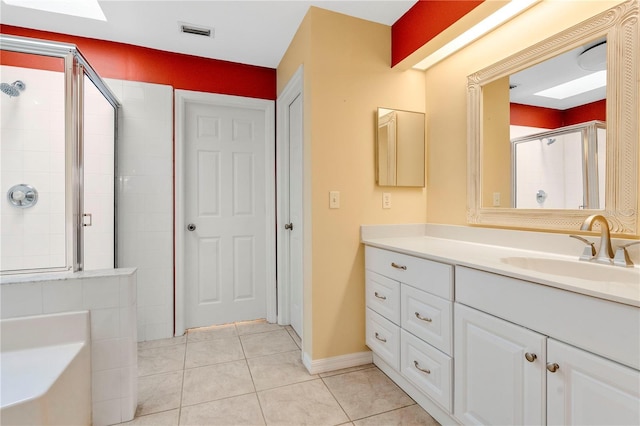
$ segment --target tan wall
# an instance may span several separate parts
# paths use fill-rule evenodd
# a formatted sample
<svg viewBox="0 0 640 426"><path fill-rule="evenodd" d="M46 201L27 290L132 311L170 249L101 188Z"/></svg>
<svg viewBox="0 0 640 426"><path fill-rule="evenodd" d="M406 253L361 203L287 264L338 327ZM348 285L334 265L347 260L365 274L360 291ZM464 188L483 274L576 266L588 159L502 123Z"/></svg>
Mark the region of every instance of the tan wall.
<svg viewBox="0 0 640 426"><path fill-rule="evenodd" d="M487 207L493 207L493 193L500 193L500 207L510 207L511 189L511 158L510 135L510 108L509 77L504 77L488 84L483 87L483 109L482 113L483 119L483 183L482 206Z"/></svg>
<svg viewBox="0 0 640 426"><path fill-rule="evenodd" d="M424 112L424 73L415 70L399 71L390 69L390 27L311 7L278 68L278 88L279 94L300 64L304 64L305 134L305 153L310 163L305 170L310 176L312 235L311 281L305 288L304 300L305 320L305 340L311 336L312 343L305 342L305 350L311 350L312 360L365 351L364 250L359 241L360 224L407 223L426 222L426 190L422 188L383 188L375 185L375 115L378 106ZM329 190L341 192L341 209L329 209ZM392 193L392 209L382 210L382 191Z"/></svg>
<svg viewBox="0 0 640 426"><path fill-rule="evenodd" d="M467 104L466 99L467 76L518 52L524 48L547 38L619 3L619 1L545 1L533 7L516 18L427 70L426 76L427 148L427 186L429 201L427 208L427 222L461 225L466 225L467 175L466 124Z"/></svg>

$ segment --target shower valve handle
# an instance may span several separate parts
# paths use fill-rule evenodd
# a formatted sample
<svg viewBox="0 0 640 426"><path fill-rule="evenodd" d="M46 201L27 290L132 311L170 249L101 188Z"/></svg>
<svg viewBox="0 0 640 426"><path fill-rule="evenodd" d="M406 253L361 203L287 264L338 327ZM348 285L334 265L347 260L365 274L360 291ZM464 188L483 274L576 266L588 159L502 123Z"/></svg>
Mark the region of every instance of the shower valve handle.
<svg viewBox="0 0 640 426"><path fill-rule="evenodd" d="M187 225L187 230L190 231L195 231L196 229L196 225L192 223L191 223Z"/></svg>

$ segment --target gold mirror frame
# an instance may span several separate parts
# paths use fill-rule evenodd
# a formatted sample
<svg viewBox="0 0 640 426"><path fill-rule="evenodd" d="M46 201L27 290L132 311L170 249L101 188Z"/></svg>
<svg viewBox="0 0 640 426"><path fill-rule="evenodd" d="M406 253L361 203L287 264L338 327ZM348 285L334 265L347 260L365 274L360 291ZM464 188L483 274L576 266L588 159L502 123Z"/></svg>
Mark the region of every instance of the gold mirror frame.
<svg viewBox="0 0 640 426"><path fill-rule="evenodd" d="M638 25L638 0L632 0L619 5L469 76L468 81L468 191L467 220L469 224L480 225L553 230L578 230L586 217L594 213L603 214L611 224L611 231L615 233L637 235L638 199L638 151L640 143L639 126L640 116L638 104L640 97L640 69L638 54L640 47ZM482 206L482 163L483 159L482 114L482 86L493 81L555 56L601 36L607 36L607 109L606 113L607 133L605 210L574 210L490 208Z"/></svg>

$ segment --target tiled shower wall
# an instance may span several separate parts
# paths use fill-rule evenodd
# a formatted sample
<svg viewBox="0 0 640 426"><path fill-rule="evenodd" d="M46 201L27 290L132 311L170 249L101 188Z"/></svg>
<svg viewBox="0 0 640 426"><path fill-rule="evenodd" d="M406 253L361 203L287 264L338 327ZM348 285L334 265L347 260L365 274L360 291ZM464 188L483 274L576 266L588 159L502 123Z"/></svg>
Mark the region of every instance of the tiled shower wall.
<svg viewBox="0 0 640 426"><path fill-rule="evenodd" d="M65 153L64 112L64 78L62 73L6 66L0 67L3 82L24 81L26 88L17 98L1 94L0 100L1 116L0 173L0 187L1 247L0 266L3 271L10 270L61 267L66 265L65 250ZM37 204L32 207L23 209L12 206L7 199L7 191L16 184L29 184L37 190L39 195Z"/></svg>
<svg viewBox="0 0 640 426"><path fill-rule="evenodd" d="M117 155L118 164L116 181L118 186L117 211L118 230L117 237L119 267L137 267L138 341L171 337L173 333L173 134L173 90L170 86L109 79L105 80L122 104L119 128Z"/></svg>

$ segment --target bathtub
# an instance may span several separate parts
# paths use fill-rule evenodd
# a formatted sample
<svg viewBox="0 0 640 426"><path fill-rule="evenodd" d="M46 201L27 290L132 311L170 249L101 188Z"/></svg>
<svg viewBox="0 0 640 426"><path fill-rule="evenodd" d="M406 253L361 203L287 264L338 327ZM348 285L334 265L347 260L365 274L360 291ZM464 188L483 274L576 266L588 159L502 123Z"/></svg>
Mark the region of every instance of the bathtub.
<svg viewBox="0 0 640 426"><path fill-rule="evenodd" d="M1 388L0 395L0 425L90 425L92 419L90 340L90 311L79 311L5 319L0 321L0 334L1 338L0 351Z"/></svg>

